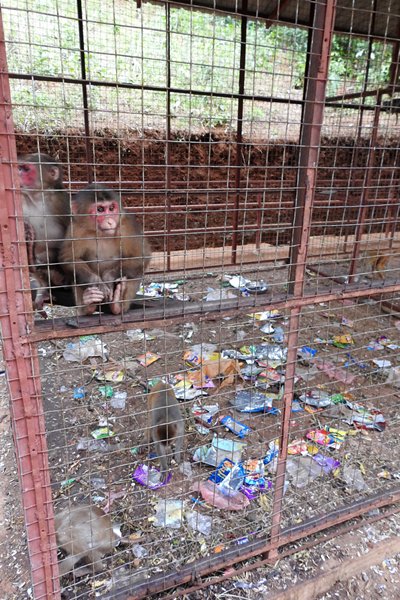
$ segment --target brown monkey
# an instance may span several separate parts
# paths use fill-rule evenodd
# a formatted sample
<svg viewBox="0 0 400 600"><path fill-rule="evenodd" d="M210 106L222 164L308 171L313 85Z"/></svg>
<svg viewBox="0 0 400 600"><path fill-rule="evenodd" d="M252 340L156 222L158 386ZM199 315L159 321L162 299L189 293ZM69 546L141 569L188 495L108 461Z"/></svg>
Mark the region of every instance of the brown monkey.
<svg viewBox="0 0 400 600"><path fill-rule="evenodd" d="M76 569L76 575L83 575L104 570L104 565L101 559L115 548L121 539L121 535L118 524L113 524L109 516L101 509L95 506L80 506L65 510L55 516L55 524L57 544L67 555L59 561L59 567L60 577L73 570L78 562L84 561L86 564Z"/></svg>
<svg viewBox="0 0 400 600"><path fill-rule="evenodd" d="M371 275L372 279L378 277L383 280L385 279L385 274L388 268L390 259L391 257L389 249L381 249L370 250L366 250L363 254L367 264L371 270Z"/></svg>
<svg viewBox="0 0 400 600"><path fill-rule="evenodd" d="M64 284L64 278L61 271L56 265L58 261L58 252L68 224L70 211L68 196L63 186L62 179L62 168L53 158L46 154L36 153L23 156L19 158L19 167L20 185L23 198L22 206L25 225L25 236L27 245L32 294L35 308L39 310L43 309L43 303L49 299L47 287L51 284L58 286Z"/></svg>
<svg viewBox="0 0 400 600"><path fill-rule="evenodd" d="M137 292L144 272L149 262L151 253L150 247L134 215L125 212L115 192L104 188L103 184L92 184L77 194L72 204L72 220L61 249L60 256L64 269L73 278L76 303L79 307L80 314L91 315L99 304L108 304L111 313L118 314L128 310Z"/></svg>
<svg viewBox="0 0 400 600"><path fill-rule="evenodd" d="M179 464L182 459L182 449L184 433L184 425L179 405L172 387L168 384L161 381L154 386L148 395L148 409L150 413L151 425L149 429L149 445L153 441L161 463L161 468L162 478L164 481L167 475L168 468L167 451L175 443L174 456L175 461Z"/></svg>

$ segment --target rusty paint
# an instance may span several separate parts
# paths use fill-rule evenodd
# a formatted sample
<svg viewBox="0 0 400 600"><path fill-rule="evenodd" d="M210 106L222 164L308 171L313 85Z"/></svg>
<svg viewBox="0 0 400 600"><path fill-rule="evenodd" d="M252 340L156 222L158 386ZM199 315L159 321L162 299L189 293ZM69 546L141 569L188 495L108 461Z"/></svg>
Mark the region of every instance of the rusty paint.
<svg viewBox="0 0 400 600"><path fill-rule="evenodd" d="M52 500L48 464L48 458L37 354L32 344L21 345L20 340L31 327L32 313L28 273L28 268L22 269L18 265L27 264L26 248L18 243L18 239L24 239L24 231L20 195L18 190L17 157L11 106L11 98L7 70L6 53L2 17L0 9L0 189L2 201L0 207L1 248L0 261L0 315L5 359L10 397L13 432L19 478L23 492L22 499L30 559L34 598L60 599L60 595Z"/></svg>

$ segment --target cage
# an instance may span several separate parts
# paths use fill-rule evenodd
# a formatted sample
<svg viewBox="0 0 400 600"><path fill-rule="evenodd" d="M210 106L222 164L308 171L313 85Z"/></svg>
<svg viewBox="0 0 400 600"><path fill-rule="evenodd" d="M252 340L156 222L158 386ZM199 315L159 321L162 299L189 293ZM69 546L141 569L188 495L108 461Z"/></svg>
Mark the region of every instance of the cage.
<svg viewBox="0 0 400 600"><path fill-rule="evenodd" d="M397 441L400 330L399 279L399 48L400 12L397 0L329 0L138 2L122 0L11 0L1 7L1 262L1 329L34 598L143 598L170 590L174 598L233 575L222 569L248 560L247 569L275 560L295 542L379 509L382 518L399 497L399 458L392 450ZM51 230L59 216L62 229ZM174 450L183 437L182 454ZM112 231L103 232L108 217Z"/></svg>

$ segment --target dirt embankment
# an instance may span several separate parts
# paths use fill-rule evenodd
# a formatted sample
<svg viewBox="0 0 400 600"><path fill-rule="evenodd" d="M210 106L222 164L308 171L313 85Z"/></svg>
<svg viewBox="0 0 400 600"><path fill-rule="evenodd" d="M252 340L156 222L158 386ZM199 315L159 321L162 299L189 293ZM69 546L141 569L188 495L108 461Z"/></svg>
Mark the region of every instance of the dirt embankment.
<svg viewBox="0 0 400 600"><path fill-rule="evenodd" d="M36 152L39 141L41 150L58 158L66 167L65 180L70 182L72 189L79 189L88 179L88 166L93 160L95 180L109 182L110 186L123 188L126 205L136 207L137 213L143 215L145 229L152 238L154 250L165 250L168 226L173 234L169 236L170 250L230 244L236 216L238 225L238 243L250 243L256 240L256 230L262 229L262 241L277 244L290 242L296 191L296 169L299 158L299 144L283 142L266 143L244 140L240 150L240 170L237 165L237 148L234 136L218 132L190 136L184 132L174 132L168 146L163 131L144 132L104 130L96 132L89 143L93 158L88 157L85 139L80 129L48 135L17 133L17 148L19 153ZM353 138L324 138L320 148L316 200L314 209L312 235L342 235L354 233L362 191L365 187L369 153L368 140L359 141L356 147ZM388 209L387 201L376 207L377 200L388 199L400 166L397 140L385 141L375 151L372 182L368 189L370 203L374 205L369 214L368 231L379 231ZM240 173L240 193L236 193Z"/></svg>

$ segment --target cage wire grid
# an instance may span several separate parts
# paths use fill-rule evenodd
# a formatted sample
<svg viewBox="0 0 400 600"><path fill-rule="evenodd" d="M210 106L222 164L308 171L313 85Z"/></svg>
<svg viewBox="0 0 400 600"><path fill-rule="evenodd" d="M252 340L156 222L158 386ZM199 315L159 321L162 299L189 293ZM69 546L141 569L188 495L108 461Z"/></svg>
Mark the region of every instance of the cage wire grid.
<svg viewBox="0 0 400 600"><path fill-rule="evenodd" d="M249 0L231 6L204 2L108 2L82 1L17 1L2 4L0 40L1 126L1 326L34 598L71 598L140 598L174 589L174 596L209 585L208 575L252 557L251 568L282 555L290 542L306 547L305 537L341 524L398 502L400 468L393 448L398 442L399 334L398 228L399 150L399 11L395 0L281 2L266 15L264 4ZM20 191L19 156L37 152L48 154L62 169L68 203L75 207L79 191L94 181L121 198L127 215L134 215L153 251L132 311L114 315L105 307L91 315L79 314L70 286L53 279L66 268L58 253L52 257L47 243L45 266L39 269L42 286L51 288L53 301L37 312L32 305L31 280L39 275L30 255L42 240L29 241L25 207L30 192ZM159 379L172 386L184 425L183 462L173 464L167 485L159 481L159 460L148 441L154 412L148 408L149 393ZM82 505L87 510L69 547L56 518L68 519ZM86 260L100 270L105 243L97 229L95 258ZM59 570L69 555L77 559L60 581ZM100 546L100 569L88 549L88 542ZM110 526L119 522L122 539L118 545ZM140 229L135 231L143 257L147 252ZM118 238L118 256L132 234ZM42 220L52 217L43 204ZM41 161L41 185L47 166ZM87 551L76 550L82 539Z"/></svg>

